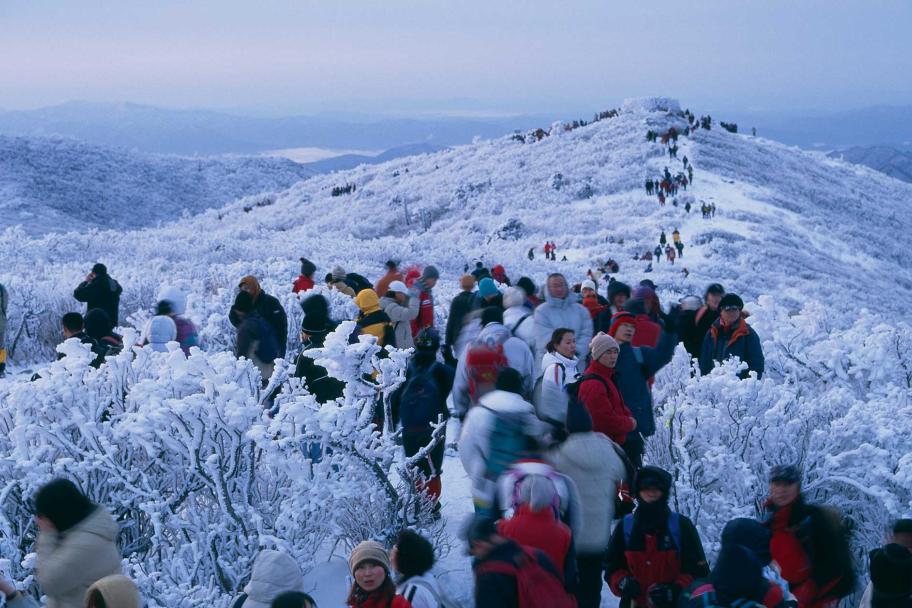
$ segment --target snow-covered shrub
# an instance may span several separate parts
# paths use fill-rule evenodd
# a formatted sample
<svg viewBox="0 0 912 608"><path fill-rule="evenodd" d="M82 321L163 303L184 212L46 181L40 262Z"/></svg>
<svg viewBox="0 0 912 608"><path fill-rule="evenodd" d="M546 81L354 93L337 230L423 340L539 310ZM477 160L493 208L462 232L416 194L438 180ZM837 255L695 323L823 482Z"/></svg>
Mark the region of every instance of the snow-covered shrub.
<svg viewBox="0 0 912 608"><path fill-rule="evenodd" d="M327 338L326 348L312 353L335 376L347 382L343 399L320 406L297 379L288 380L289 364L279 363L269 386L262 390L258 370L248 361L225 352L210 354L195 348L188 359L173 342L171 352L157 353L135 346L138 335L126 331L126 349L97 370L90 367L91 353L74 339L59 347L67 356L43 370L38 380L5 384L0 415L0 493L4 498L0 512L0 552L14 560L14 577L28 585L34 529L27 501L42 484L56 476L73 477L92 499L112 511L121 527L120 542L128 571L153 606L182 607L220 604L241 586L259 549L279 547L307 569L327 541L351 546L365 538L388 539L406 522L435 534L426 501L414 491L414 473L408 462L396 461L397 446L392 435L380 432L373 424L375 408L402 381L408 352L391 350L384 359L371 336L349 345L353 322L347 322ZM274 404L279 410L272 419L266 412L267 397L283 386Z"/></svg>
<svg viewBox="0 0 912 608"><path fill-rule="evenodd" d="M714 553L723 526L731 517L759 515L766 492L768 469L775 464L796 463L804 470L804 489L810 500L839 508L850 523L856 555L881 543L891 520L912 513L912 384L912 327L903 321L888 326L866 310L854 314L855 322L841 330L832 310L812 301L795 315L769 298L761 298L749 319L762 338L767 364L764 379L738 380L739 365L732 360L704 377L692 377L688 355L680 347L673 361L657 378L656 392L658 432L648 443L648 459L672 471L676 480L675 505L696 521L708 548Z"/></svg>

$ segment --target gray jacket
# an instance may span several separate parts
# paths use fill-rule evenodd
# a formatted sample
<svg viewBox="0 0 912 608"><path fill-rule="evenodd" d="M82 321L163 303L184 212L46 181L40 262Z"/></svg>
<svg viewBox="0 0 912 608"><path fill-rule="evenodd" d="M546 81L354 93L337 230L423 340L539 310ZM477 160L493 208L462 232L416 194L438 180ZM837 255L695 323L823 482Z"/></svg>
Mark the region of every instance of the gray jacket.
<svg viewBox="0 0 912 608"><path fill-rule="evenodd" d="M411 326L411 321L417 318L419 311L420 297L416 294L410 294L407 306L400 305L395 299L388 297L384 297L380 299L380 306L390 319L395 331L396 347L400 349L412 348L414 345Z"/></svg>

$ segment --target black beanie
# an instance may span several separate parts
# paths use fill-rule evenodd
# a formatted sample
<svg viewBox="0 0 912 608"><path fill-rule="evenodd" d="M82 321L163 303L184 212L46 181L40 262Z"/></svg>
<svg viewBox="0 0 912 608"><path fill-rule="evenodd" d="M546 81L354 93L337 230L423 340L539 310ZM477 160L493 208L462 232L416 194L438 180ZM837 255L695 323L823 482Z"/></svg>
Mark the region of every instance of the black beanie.
<svg viewBox="0 0 912 608"><path fill-rule="evenodd" d="M732 293L728 293L722 297L719 306L720 310L728 306L736 306L740 309L743 309L744 305L743 300L736 294Z"/></svg>
<svg viewBox="0 0 912 608"><path fill-rule="evenodd" d="M877 600L890 600L909 599L912 594L912 552L901 545L893 543L872 551L870 555L870 574L873 587L872 606L876 605Z"/></svg>
<svg viewBox="0 0 912 608"><path fill-rule="evenodd" d="M524 276L517 281L516 285L524 291L527 297L535 295L536 287L534 283L531 278Z"/></svg>
<svg viewBox="0 0 912 608"><path fill-rule="evenodd" d="M92 267L92 272L97 275L102 276L107 274L107 269L105 265L101 263L97 263Z"/></svg>
<svg viewBox="0 0 912 608"><path fill-rule="evenodd" d="M523 380L520 372L512 368L507 367L502 370L499 375L496 382L496 389L517 394L522 396L523 390Z"/></svg>
<svg viewBox="0 0 912 608"><path fill-rule="evenodd" d="M76 486L73 482L67 479L60 478L52 481L41 487L35 495L34 499L36 515L49 519L58 531L62 533L71 528L88 517L96 507Z"/></svg>
<svg viewBox="0 0 912 608"><path fill-rule="evenodd" d="M642 489L653 488L663 491L663 499L667 500L670 494L672 479L671 475L667 471L655 466L644 466L636 474L634 485L634 492L637 497Z"/></svg>
<svg viewBox="0 0 912 608"><path fill-rule="evenodd" d="M301 264L301 274L308 277L312 276L315 271L316 271L316 267L314 263L304 257L300 258Z"/></svg>
<svg viewBox="0 0 912 608"><path fill-rule="evenodd" d="M308 297L301 302L301 306L304 313L304 317L301 324L301 331L310 334L317 334L326 332L329 324L329 307L328 302L324 296L315 294Z"/></svg>

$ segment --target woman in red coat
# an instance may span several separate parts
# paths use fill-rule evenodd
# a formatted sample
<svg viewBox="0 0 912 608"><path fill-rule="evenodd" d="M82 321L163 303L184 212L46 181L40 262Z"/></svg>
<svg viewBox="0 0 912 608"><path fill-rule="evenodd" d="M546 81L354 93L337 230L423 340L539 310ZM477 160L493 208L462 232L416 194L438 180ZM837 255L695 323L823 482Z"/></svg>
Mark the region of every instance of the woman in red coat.
<svg viewBox="0 0 912 608"><path fill-rule="evenodd" d="M613 380L619 349L617 342L610 336L601 332L592 339L590 346L592 360L580 382L578 395L580 400L592 416L594 431L604 434L620 445L624 444L628 433L635 431L637 424L630 410L625 404Z"/></svg>

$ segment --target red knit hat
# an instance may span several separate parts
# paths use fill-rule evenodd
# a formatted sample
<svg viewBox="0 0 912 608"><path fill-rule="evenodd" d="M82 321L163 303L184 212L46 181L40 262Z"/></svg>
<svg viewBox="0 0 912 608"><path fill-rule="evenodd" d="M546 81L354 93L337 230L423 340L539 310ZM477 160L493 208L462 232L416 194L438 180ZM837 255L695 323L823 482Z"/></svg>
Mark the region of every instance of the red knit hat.
<svg viewBox="0 0 912 608"><path fill-rule="evenodd" d="M608 332L610 336L614 337L617 331L622 324L630 324L635 326L635 319L634 315L626 311L621 311L612 315L610 328Z"/></svg>

